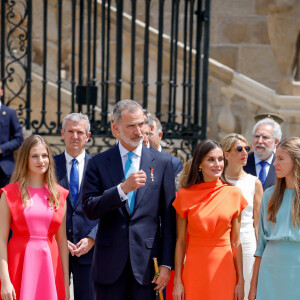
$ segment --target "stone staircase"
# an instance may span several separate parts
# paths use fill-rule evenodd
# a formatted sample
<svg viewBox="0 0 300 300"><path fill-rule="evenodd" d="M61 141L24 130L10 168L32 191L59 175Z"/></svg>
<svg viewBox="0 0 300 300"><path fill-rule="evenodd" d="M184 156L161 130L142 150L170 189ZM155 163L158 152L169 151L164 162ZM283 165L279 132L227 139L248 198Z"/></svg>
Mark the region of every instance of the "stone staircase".
<svg viewBox="0 0 300 300"><path fill-rule="evenodd" d="M209 68L208 138L220 138L226 134L232 132L242 133L251 141L251 130L254 124L254 115L264 112L270 112L279 114L285 118L283 129L284 136L300 136L300 85L294 82L294 95L280 95L275 91L248 77L241 74L213 59L209 60ZM157 39L158 32L156 28L150 26L149 71L149 110L155 112L156 83ZM70 87L70 47L66 46L63 51L64 63L64 71L63 88L61 92L62 102L62 111L64 115L70 112L70 102L71 96ZM32 87L33 93L33 102L38 108L41 97L41 67L38 62L41 61L39 56L41 44L39 40L42 37L37 34L34 47L36 55L34 57L33 70L34 70ZM47 87L47 102L49 106L48 122L55 121L55 112L51 103L55 103L57 94L57 88L54 74L57 62L54 60L49 62L49 81ZM163 46L164 50L163 99L168 99L168 73L169 61L168 52L170 48L170 36L165 32ZM124 57L129 57L131 28L131 16L125 8L123 24L123 38L124 44L123 51ZM136 24L137 59L142 61L143 53L143 43L145 23L137 19ZM130 84L129 59L124 59L123 68L122 98L129 98L130 92ZM177 80L178 84L177 95L182 95L183 67L183 53L184 45L179 41L178 46L178 71ZM142 99L142 67L137 66L136 74L135 99ZM51 56L56 57L55 41L53 34L49 34L49 41L51 48ZM182 102L177 100L177 122L181 120ZM111 7L111 20L116 21L116 9ZM110 88L110 103L114 104L114 89ZM101 65L100 62L97 66L97 78L101 78ZM64 26L63 35L68 34L67 28L69 28L70 20ZM115 61L113 58L110 65L113 75L115 70ZM167 101L163 101L163 111L167 112ZM115 28L112 22L111 37L115 36ZM64 36L64 42L70 42L70 36ZM114 79L112 75L110 86L114 87ZM98 16L101 17L101 8L99 4ZM99 104L96 108L100 113L101 109ZM194 52L193 64L195 60L195 51ZM36 112L37 117L40 110Z"/></svg>

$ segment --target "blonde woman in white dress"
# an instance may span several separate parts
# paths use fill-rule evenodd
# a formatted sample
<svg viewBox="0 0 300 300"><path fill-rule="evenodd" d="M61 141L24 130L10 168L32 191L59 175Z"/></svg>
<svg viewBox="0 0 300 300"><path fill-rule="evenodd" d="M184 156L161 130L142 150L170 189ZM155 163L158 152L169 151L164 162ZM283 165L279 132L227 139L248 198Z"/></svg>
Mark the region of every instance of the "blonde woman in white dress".
<svg viewBox="0 0 300 300"><path fill-rule="evenodd" d="M241 135L233 133L226 136L222 141L222 145L225 157L225 179L231 184L240 188L244 197L245 197L249 205L242 211L241 218L240 240L242 245L243 261L243 272L245 282L244 287L245 300L248 299L248 296L253 269L254 260L255 260L254 256L258 234L259 218L260 206L263 193L263 188L259 179L251 174L248 174L242 169L247 163L248 154L251 149L246 139Z"/></svg>

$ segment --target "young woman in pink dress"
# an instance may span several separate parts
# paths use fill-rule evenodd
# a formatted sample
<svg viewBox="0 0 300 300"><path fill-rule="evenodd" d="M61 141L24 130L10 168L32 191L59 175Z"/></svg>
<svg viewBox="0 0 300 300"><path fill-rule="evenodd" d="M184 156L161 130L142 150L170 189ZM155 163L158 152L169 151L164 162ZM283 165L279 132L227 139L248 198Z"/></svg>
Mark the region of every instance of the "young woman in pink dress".
<svg viewBox="0 0 300 300"><path fill-rule="evenodd" d="M25 139L18 152L16 167L11 179L11 183L0 190L1 197L0 204L0 218L1 222L0 233L0 273L1 299L6 300L18 299L23 300L64 300L69 298L68 252L66 234L66 199L68 191L59 186L56 181L54 164L49 145L45 139L36 134ZM13 232L13 237L7 242L10 228Z"/></svg>

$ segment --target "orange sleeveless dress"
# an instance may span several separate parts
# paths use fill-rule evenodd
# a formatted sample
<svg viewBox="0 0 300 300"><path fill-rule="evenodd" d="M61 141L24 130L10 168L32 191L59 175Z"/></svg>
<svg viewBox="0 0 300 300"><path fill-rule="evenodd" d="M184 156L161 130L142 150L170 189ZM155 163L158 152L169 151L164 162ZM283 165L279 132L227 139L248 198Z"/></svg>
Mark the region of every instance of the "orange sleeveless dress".
<svg viewBox="0 0 300 300"><path fill-rule="evenodd" d="M225 184L220 181L215 182L201 183L186 189L184 188L180 189L173 205L180 216L188 220L187 230L189 235L189 241L182 278L185 291L185 300L234 300L234 291L237 281L231 246L230 236L232 224L232 219L238 217L241 212L248 204L240 190L236 187Z"/></svg>

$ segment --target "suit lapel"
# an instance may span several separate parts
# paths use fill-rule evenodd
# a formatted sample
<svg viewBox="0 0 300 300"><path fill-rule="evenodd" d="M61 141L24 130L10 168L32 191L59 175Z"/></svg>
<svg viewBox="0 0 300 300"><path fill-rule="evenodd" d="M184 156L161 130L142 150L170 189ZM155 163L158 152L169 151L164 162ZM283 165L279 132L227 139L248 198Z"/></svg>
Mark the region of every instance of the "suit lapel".
<svg viewBox="0 0 300 300"><path fill-rule="evenodd" d="M250 156L249 157L249 171L248 173L252 174L254 176L259 176L256 173L256 169L255 160L254 153Z"/></svg>
<svg viewBox="0 0 300 300"><path fill-rule="evenodd" d="M85 154L84 163L84 167L82 175L81 183L79 189L77 200L75 206L76 207L78 206L81 201L82 197L82 189L84 180L84 176L86 171L86 169L90 155L89 156L86 152ZM73 203L72 204L73 206Z"/></svg>
<svg viewBox="0 0 300 300"><path fill-rule="evenodd" d="M61 153L58 160L59 167L57 168L58 172L58 176L60 184L60 186L61 184L64 188L69 189L69 185L68 181L66 165L66 161L64 153Z"/></svg>
<svg viewBox="0 0 300 300"><path fill-rule="evenodd" d="M5 124L7 121L7 117L6 119L7 113L7 112L4 105L3 106L3 102L1 105L0 112L0 124Z"/></svg>
<svg viewBox="0 0 300 300"><path fill-rule="evenodd" d="M59 167L57 168L58 172L58 176L59 182L60 185L68 190L70 190L68 179L67 169L66 168L66 163L65 154L64 152L58 156L59 160L58 158L57 163ZM73 201L71 193L69 191L68 198L70 203L72 207L74 206L73 203Z"/></svg>
<svg viewBox="0 0 300 300"><path fill-rule="evenodd" d="M275 160L275 156L274 154L271 165L270 166L268 174L264 185L264 189L267 189L265 188L272 186L274 182L276 177L275 166L274 168L273 164Z"/></svg>
<svg viewBox="0 0 300 300"><path fill-rule="evenodd" d="M112 150L110 154L108 155L107 156L107 165L105 166L107 170L107 172L110 177L112 181L114 186L119 184L120 182L124 181L124 173L122 164L121 157L118 146L116 145Z"/></svg>
<svg viewBox="0 0 300 300"><path fill-rule="evenodd" d="M135 202L135 206L133 211L132 214L134 214L140 203L143 198L143 196L148 187L150 182L150 178L148 174L150 174L150 170L153 166L154 155L153 155L151 151L144 147L143 147L142 151L140 167L140 170L142 170L147 174L147 178L145 186L142 187L137 190Z"/></svg>
<svg viewBox="0 0 300 300"><path fill-rule="evenodd" d="M110 178L112 182L112 186L116 186L121 182L125 181L123 167L120 153L118 145L117 145L111 149L111 153L107 156L107 163L105 167ZM126 201L125 206L126 209L128 214L130 214L128 203L128 201Z"/></svg>

